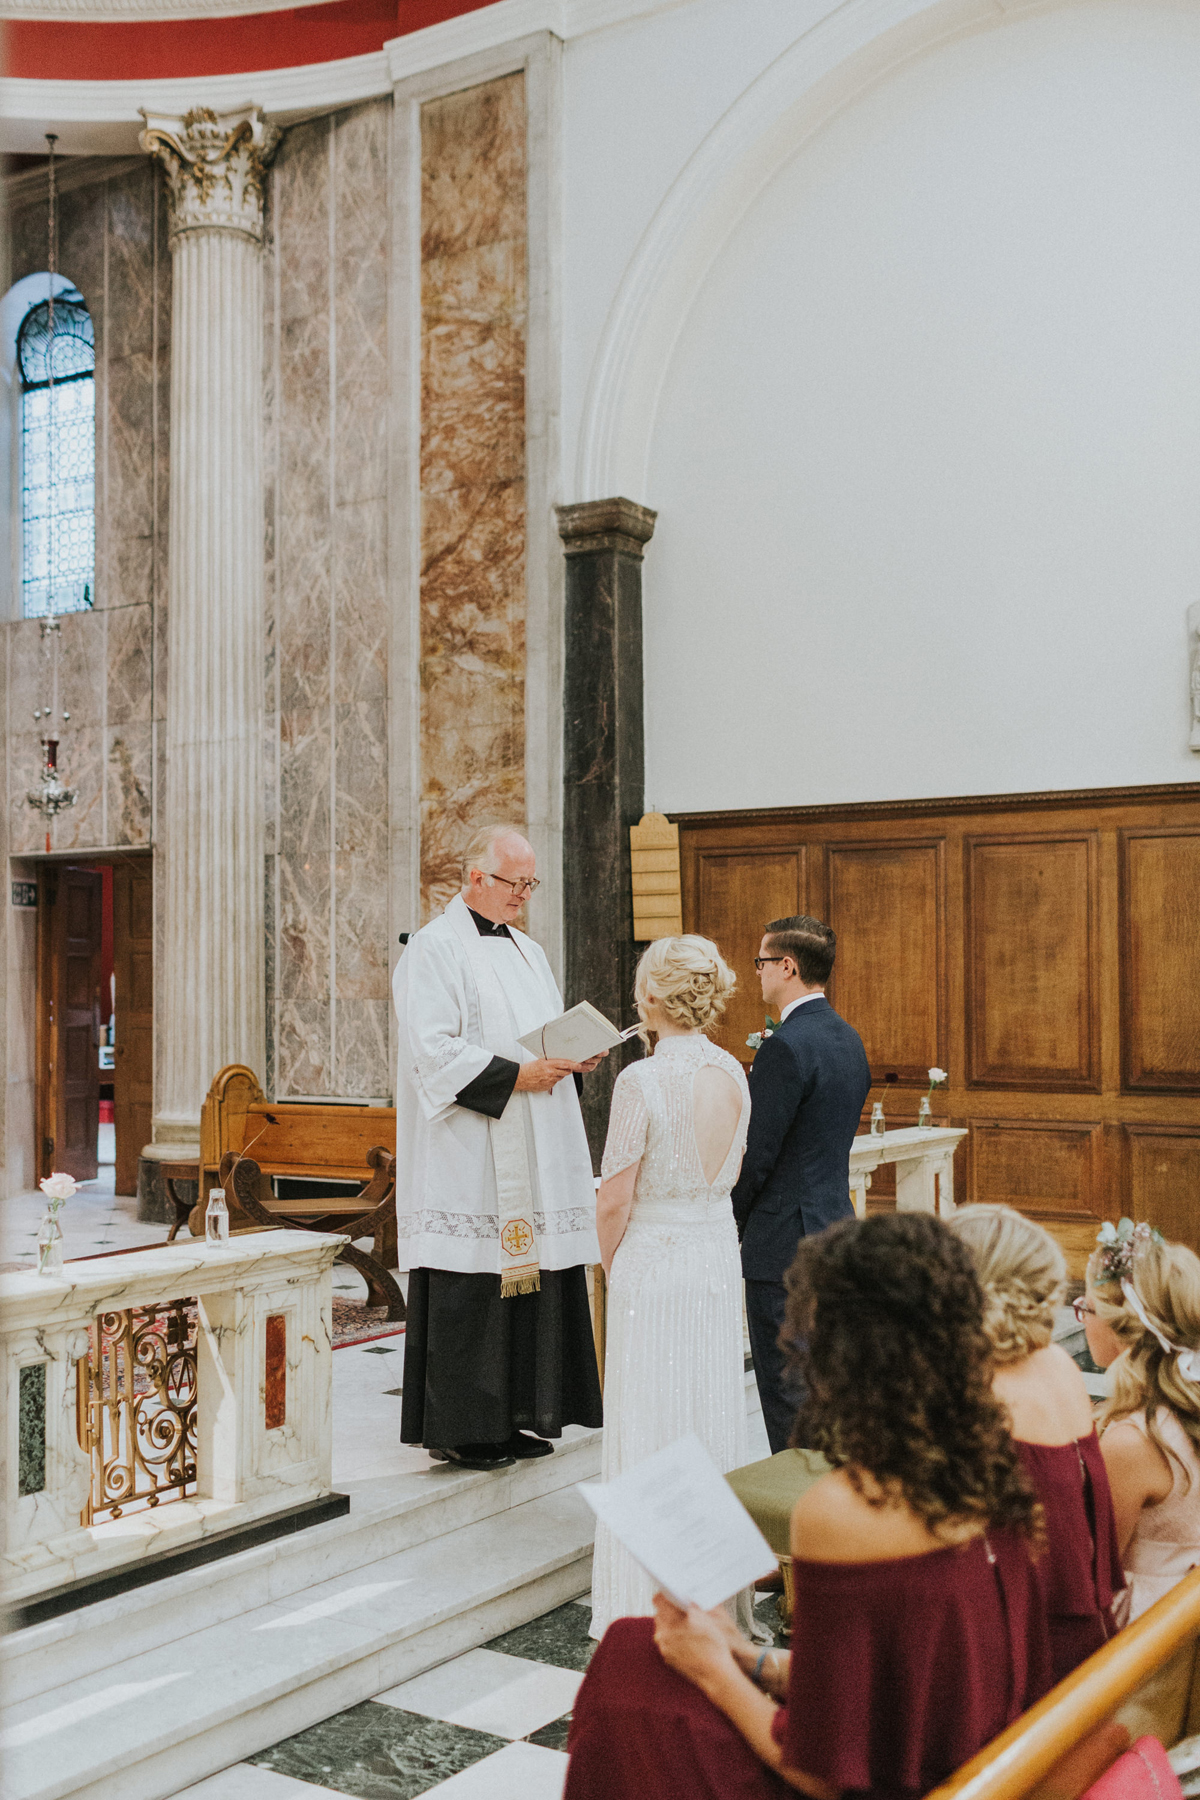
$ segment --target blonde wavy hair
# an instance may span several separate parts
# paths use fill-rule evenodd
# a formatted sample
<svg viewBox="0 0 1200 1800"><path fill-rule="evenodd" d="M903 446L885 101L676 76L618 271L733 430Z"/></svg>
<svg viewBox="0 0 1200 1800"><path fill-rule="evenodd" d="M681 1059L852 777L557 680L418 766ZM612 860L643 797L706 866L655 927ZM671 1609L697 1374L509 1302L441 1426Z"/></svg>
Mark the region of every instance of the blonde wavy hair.
<svg viewBox="0 0 1200 1800"><path fill-rule="evenodd" d="M712 941L694 934L663 937L651 942L638 963L635 980L634 997L644 1025L639 1035L648 1045L651 1032L645 1023L645 1007L648 1002L658 1006L670 1021L688 1031L707 1031L717 1023L736 987L736 976Z"/></svg>
<svg viewBox="0 0 1200 1800"><path fill-rule="evenodd" d="M1109 1326L1125 1348L1109 1368L1110 1394L1100 1416L1099 1427L1141 1413L1149 1439L1172 1461L1181 1462L1157 1429L1156 1414L1160 1407L1170 1408L1200 1454L1200 1384L1182 1377L1175 1352L1166 1351L1126 1299L1120 1282L1105 1274L1101 1252L1095 1252L1088 1263L1088 1290L1098 1317ZM1200 1349L1200 1258L1189 1248L1178 1243L1152 1242L1136 1254L1128 1279L1150 1322L1171 1344L1187 1349Z"/></svg>
<svg viewBox="0 0 1200 1800"><path fill-rule="evenodd" d="M1010 1207L998 1204L973 1204L962 1209L947 1223L971 1252L985 1299L984 1327L997 1365L1018 1361L1052 1342L1056 1308L1062 1303L1066 1280L1066 1265L1062 1251L1051 1234Z"/></svg>

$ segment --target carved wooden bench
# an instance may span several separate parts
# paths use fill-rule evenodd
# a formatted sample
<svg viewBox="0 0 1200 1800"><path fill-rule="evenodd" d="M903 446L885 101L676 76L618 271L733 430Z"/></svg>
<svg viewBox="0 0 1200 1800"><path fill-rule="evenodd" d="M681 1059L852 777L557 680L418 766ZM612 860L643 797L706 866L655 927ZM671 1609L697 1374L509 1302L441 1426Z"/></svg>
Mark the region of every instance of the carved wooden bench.
<svg viewBox="0 0 1200 1800"><path fill-rule="evenodd" d="M231 1064L216 1075L202 1109L199 1197L189 1222L193 1235L202 1235L209 1190L225 1185L232 1229L293 1227L346 1233L351 1239L372 1238L371 1254L347 1244L337 1258L359 1269L368 1283L368 1305L386 1305L388 1321L404 1320L406 1306L391 1271L398 1259L395 1201L395 1109L316 1103L267 1103L252 1069ZM275 1193L273 1182L282 1179L316 1182L352 1181L365 1184L356 1192L332 1191L304 1197Z"/></svg>

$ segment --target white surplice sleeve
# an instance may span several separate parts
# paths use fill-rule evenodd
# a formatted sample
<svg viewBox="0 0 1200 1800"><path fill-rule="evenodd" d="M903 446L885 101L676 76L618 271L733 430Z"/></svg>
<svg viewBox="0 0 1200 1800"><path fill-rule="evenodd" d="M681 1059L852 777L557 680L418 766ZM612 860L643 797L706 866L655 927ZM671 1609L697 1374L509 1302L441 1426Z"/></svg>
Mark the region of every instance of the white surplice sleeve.
<svg viewBox="0 0 1200 1800"><path fill-rule="evenodd" d="M635 1066L631 1065L621 1072L615 1084L601 1171L602 1179L608 1180L641 1159L646 1147L649 1117L641 1084Z"/></svg>
<svg viewBox="0 0 1200 1800"><path fill-rule="evenodd" d="M493 1062L492 1053L467 1035L469 1006L465 971L460 967L453 943L420 933L412 939L397 968L396 999L402 1037L401 1056L402 1070L413 1083L422 1113L431 1122L444 1117L456 1105L456 1095Z"/></svg>

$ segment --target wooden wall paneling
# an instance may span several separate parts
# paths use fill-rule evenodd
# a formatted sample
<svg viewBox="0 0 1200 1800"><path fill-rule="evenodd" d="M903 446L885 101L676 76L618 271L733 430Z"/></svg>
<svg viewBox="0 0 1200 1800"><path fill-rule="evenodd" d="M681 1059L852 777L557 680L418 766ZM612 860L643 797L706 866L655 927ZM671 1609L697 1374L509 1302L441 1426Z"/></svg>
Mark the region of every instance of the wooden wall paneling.
<svg viewBox="0 0 1200 1800"><path fill-rule="evenodd" d="M945 1028L945 863L943 838L828 843L828 921L838 935L837 961L828 993L832 1004L860 1032L876 1083L891 1077L924 1086L930 1065L943 1065L948 1052Z"/></svg>
<svg viewBox="0 0 1200 1800"><path fill-rule="evenodd" d="M1125 829L1120 832L1120 931L1122 1078L1126 1091L1200 1094L1200 826L1182 825L1152 829Z"/></svg>
<svg viewBox="0 0 1200 1800"><path fill-rule="evenodd" d="M758 954L763 927L771 919L804 912L807 902L807 846L794 844L788 847L765 847L761 849L703 849L696 854L684 901L686 929L714 939L737 975L738 986L713 1040L746 1064L753 1057L744 1040L763 1026L764 1010L753 958Z"/></svg>
<svg viewBox="0 0 1200 1800"><path fill-rule="evenodd" d="M1105 1211L1103 1186L1104 1130L1102 1123L1036 1120L1004 1120L975 1118L971 1120L971 1149L965 1194L970 1201L1010 1205L1050 1229L1066 1252L1072 1278L1080 1279Z"/></svg>
<svg viewBox="0 0 1200 1800"><path fill-rule="evenodd" d="M968 1027L967 1079L972 1087L1014 1087L1098 1092L1100 1088L1100 984L1098 967L1099 837L1095 831L1048 836L1019 834L964 838L966 1019Z"/></svg>
<svg viewBox="0 0 1200 1800"><path fill-rule="evenodd" d="M1125 1127L1127 1150L1127 1211L1137 1221L1148 1220L1169 1239L1183 1242L1200 1253L1200 1124L1173 1125L1128 1123Z"/></svg>

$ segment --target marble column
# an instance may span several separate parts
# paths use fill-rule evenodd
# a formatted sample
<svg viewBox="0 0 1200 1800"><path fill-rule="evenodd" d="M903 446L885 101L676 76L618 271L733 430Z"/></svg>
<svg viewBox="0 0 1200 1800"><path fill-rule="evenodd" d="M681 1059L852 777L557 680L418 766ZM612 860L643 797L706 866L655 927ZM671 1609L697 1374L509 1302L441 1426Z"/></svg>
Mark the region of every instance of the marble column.
<svg viewBox="0 0 1200 1800"><path fill-rule="evenodd" d="M585 998L623 1027L636 1021L631 992L637 956L633 933L629 830L644 812L644 760L641 577L644 547L653 533L656 513L626 499L616 498L557 507L566 560L564 636L564 752L563 857L565 994L569 1005ZM584 1114L597 1170L607 1121L612 1087L621 1066L641 1049L636 1042L613 1054L584 1085Z"/></svg>
<svg viewBox="0 0 1200 1800"><path fill-rule="evenodd" d="M222 115L200 107L179 118L148 114L140 142L166 169L173 268L165 805L162 820L165 938L158 987L163 1079L155 1110L155 1142L196 1142L201 1104L214 1074L227 1063L246 1063L261 1077L265 1052L263 694L262 254L264 169L279 136L254 107Z"/></svg>

